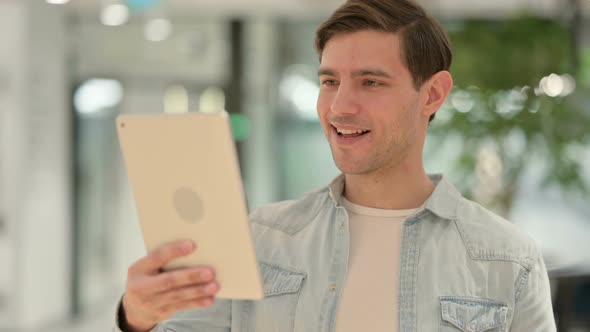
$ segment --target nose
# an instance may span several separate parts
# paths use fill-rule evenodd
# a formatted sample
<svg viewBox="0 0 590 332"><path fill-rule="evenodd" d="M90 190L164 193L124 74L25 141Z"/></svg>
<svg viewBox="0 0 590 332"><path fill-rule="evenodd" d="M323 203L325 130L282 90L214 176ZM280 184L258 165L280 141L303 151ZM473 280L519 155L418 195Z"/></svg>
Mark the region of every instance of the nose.
<svg viewBox="0 0 590 332"><path fill-rule="evenodd" d="M337 115L354 115L358 113L360 109L360 104L355 92L352 88L343 83L341 83L338 88L337 92L334 96L330 108L331 112Z"/></svg>

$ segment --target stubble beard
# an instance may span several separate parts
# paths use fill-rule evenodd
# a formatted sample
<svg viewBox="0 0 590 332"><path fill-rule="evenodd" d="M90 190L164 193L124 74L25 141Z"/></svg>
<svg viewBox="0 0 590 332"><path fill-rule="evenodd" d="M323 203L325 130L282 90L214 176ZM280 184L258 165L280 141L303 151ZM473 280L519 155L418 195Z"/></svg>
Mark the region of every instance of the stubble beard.
<svg viewBox="0 0 590 332"><path fill-rule="evenodd" d="M362 159L353 161L347 161L345 156L342 153L339 158L332 147L331 148L333 159L337 167L342 173L352 175L367 175L383 173L400 165L409 154L410 144L408 137L404 137L395 142L390 143L389 147L381 151L377 150L368 155L366 159Z"/></svg>

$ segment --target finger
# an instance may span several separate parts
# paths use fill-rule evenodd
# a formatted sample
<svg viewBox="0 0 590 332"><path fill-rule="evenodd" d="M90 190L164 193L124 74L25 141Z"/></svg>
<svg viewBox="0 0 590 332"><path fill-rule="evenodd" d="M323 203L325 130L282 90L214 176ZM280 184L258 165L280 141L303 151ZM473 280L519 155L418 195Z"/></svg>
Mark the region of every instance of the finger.
<svg viewBox="0 0 590 332"><path fill-rule="evenodd" d="M171 290L188 286L193 286L207 283L214 280L215 276L215 272L211 267L203 266L190 268L161 273L155 276L146 279L143 285L145 288L149 289L149 293L156 294L154 293L166 292Z"/></svg>
<svg viewBox="0 0 590 332"><path fill-rule="evenodd" d="M167 305L161 308L160 311L164 316L170 316L179 311L196 308L203 308L208 307L214 304L214 297L206 297L198 299L175 303Z"/></svg>
<svg viewBox="0 0 590 332"><path fill-rule="evenodd" d="M151 307L160 308L164 308L176 305L175 304L193 301L197 301L214 296L218 292L219 288L218 284L215 282L210 282L210 283L194 286L181 288L158 294L148 301Z"/></svg>
<svg viewBox="0 0 590 332"><path fill-rule="evenodd" d="M166 244L152 251L145 257L134 263L129 269L130 276L141 274L157 274L161 268L174 259L190 254L195 250L196 246L192 241L178 241L170 244Z"/></svg>

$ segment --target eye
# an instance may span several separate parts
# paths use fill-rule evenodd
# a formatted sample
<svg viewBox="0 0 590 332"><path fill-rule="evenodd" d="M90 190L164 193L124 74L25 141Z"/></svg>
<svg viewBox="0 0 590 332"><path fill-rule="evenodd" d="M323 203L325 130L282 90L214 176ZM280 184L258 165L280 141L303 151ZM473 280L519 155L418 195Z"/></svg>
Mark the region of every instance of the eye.
<svg viewBox="0 0 590 332"><path fill-rule="evenodd" d="M321 84L327 86L333 86L337 84L336 80L328 79L324 80L322 80Z"/></svg>
<svg viewBox="0 0 590 332"><path fill-rule="evenodd" d="M381 83L373 80L366 80L364 83L365 86L372 87L377 87L381 85Z"/></svg>

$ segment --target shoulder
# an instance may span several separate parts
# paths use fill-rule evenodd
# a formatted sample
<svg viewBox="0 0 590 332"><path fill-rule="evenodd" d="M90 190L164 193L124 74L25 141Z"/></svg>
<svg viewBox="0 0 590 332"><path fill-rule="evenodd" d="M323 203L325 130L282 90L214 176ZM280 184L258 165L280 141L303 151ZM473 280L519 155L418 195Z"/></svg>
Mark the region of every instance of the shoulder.
<svg viewBox="0 0 590 332"><path fill-rule="evenodd" d="M493 260L510 261L518 264L530 271L540 254L536 242L526 233L521 228L474 202L461 197L458 208L456 220L456 224L464 243L471 258L477 260Z"/></svg>
<svg viewBox="0 0 590 332"><path fill-rule="evenodd" d="M282 201L263 206L252 211L249 218L251 223L255 225L260 225L290 234L295 234L307 226L319 213L328 202L330 198L328 192L328 187L304 194L300 199Z"/></svg>

